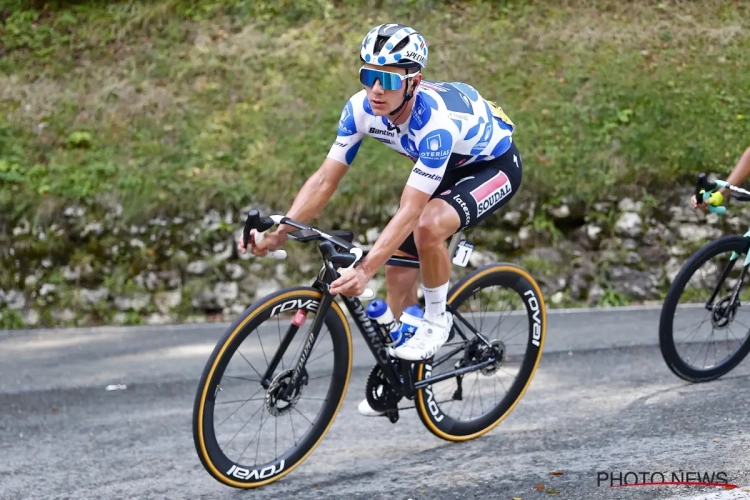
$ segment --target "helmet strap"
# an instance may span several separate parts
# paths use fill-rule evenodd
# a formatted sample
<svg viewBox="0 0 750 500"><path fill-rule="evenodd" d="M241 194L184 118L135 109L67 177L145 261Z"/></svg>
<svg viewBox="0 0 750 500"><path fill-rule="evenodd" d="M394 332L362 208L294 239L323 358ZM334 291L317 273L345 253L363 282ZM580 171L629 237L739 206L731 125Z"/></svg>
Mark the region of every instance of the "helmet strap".
<svg viewBox="0 0 750 500"><path fill-rule="evenodd" d="M399 106L388 114L392 116L399 112L414 95L413 93L414 87L410 90L408 81L411 78L407 78L407 83L405 87L404 98ZM400 128L396 125L391 126L390 120L387 126L387 130L392 130L396 129L400 133ZM409 75L408 69L406 75ZM395 118L398 119L398 117Z"/></svg>

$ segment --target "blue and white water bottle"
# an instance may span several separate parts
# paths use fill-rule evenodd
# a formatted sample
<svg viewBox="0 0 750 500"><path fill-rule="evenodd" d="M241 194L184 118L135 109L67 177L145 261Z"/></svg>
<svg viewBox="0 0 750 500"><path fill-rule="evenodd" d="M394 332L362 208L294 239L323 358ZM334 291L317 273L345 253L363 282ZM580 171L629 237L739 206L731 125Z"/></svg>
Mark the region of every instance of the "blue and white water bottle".
<svg viewBox="0 0 750 500"><path fill-rule="evenodd" d="M400 319L401 324L399 330L399 340L397 344L398 346L413 336L422 321L425 312L417 305L415 304L405 308Z"/></svg>
<svg viewBox="0 0 750 500"><path fill-rule="evenodd" d="M366 311L368 317L376 321L383 332L390 336L390 341L393 343L399 342L401 338L401 333L399 330L399 325L386 302L381 299L375 299L368 304Z"/></svg>

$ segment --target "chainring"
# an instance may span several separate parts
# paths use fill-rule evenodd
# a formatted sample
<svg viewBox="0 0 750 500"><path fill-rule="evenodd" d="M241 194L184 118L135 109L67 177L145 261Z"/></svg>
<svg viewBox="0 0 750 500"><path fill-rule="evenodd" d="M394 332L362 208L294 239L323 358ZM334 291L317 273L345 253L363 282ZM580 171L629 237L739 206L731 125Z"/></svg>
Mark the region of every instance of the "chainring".
<svg viewBox="0 0 750 500"><path fill-rule="evenodd" d="M397 404L400 399L392 388L379 365L375 365L369 375L366 384L366 398L371 408L378 412L384 412L390 409L396 408Z"/></svg>

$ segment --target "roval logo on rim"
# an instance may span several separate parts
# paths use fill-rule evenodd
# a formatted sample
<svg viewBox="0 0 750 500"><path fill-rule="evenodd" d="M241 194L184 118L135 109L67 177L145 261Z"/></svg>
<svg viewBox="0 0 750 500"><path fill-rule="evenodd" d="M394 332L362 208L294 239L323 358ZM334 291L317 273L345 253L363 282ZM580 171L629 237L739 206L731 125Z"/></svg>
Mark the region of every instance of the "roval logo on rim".
<svg viewBox="0 0 750 500"><path fill-rule="evenodd" d="M532 317L533 322L532 327L532 344L538 347L540 346L541 334L540 305L533 290L530 289L525 291L523 295L526 299L528 305L533 312Z"/></svg>
<svg viewBox="0 0 750 500"><path fill-rule="evenodd" d="M436 422L439 422L443 420L445 416L439 408L434 398L434 395L432 391L431 386L427 386L424 388L424 392L427 396L427 407L430 413ZM432 365L425 363L424 366L424 380L431 377Z"/></svg>
<svg viewBox="0 0 750 500"><path fill-rule="evenodd" d="M225 473L228 475L243 480L256 480L268 478L278 474L284 470L285 465L285 461L283 458L279 463L270 465L261 469L248 469L234 465Z"/></svg>
<svg viewBox="0 0 750 500"><path fill-rule="evenodd" d="M271 311L270 316L274 316L279 313L292 310L303 309L313 312L317 312L319 303L317 299L292 299L275 306Z"/></svg>

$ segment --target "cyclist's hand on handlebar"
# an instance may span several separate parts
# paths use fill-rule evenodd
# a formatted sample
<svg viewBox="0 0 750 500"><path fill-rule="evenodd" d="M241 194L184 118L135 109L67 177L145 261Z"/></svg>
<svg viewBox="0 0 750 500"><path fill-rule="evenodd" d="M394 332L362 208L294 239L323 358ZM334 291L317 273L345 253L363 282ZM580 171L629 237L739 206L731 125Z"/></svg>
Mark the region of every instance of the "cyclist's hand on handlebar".
<svg viewBox="0 0 750 500"><path fill-rule="evenodd" d="M352 297L361 295L366 291L366 286L372 277L367 275L361 267L355 267L342 276L332 282L329 290L332 295L339 294Z"/></svg>
<svg viewBox="0 0 750 500"><path fill-rule="evenodd" d="M697 199L695 195L692 195L691 200L691 204L693 208L704 211L704 212L708 210L708 205L704 202L698 203Z"/></svg>
<svg viewBox="0 0 750 500"><path fill-rule="evenodd" d="M252 230L250 234L250 244L248 247L251 253L256 256L261 257L266 256L269 251L275 251L282 247L288 238L285 232L274 231L264 234L262 240L256 244L254 243L256 230ZM248 252L244 240L244 236L241 235L238 244L238 250L242 255Z"/></svg>

